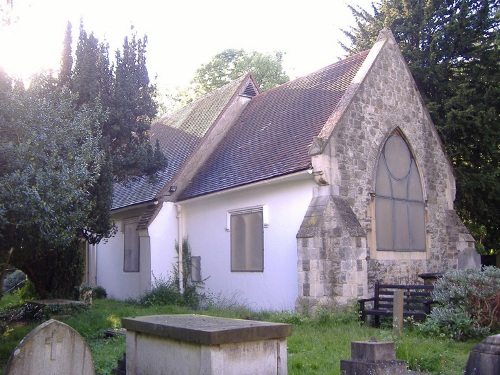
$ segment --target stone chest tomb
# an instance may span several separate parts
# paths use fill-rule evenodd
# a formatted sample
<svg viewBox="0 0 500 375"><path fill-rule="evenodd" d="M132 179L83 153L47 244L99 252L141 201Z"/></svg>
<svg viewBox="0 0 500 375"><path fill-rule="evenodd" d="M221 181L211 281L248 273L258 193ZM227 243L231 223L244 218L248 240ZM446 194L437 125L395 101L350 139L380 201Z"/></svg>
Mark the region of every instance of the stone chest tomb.
<svg viewBox="0 0 500 375"><path fill-rule="evenodd" d="M211 374L215 375L234 374L287 375L287 338L291 333L291 325L247 320L222 318L199 315L161 315L132 318L123 318L122 325L127 329L126 348L126 369L128 375L148 374L153 375Z"/></svg>

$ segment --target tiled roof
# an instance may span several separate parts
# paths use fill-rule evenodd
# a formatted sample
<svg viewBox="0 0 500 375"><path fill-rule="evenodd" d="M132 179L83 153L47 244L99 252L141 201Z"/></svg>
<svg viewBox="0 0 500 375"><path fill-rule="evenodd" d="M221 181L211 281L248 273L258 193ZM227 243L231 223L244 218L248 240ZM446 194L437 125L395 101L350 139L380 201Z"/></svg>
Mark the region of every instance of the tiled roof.
<svg viewBox="0 0 500 375"><path fill-rule="evenodd" d="M255 96L228 132L225 138L197 174L190 184L179 196L179 201L300 171L306 169L311 160L308 151L314 137L318 135L327 120L334 110L368 54L368 50L338 62L304 77L295 80Z"/></svg>
<svg viewBox="0 0 500 375"><path fill-rule="evenodd" d="M153 200L158 192L173 178L192 151L196 149L202 138L226 106L246 77L244 76L203 97L196 100L170 115L164 117L151 125L150 133L153 145L158 138L162 150L168 160L168 165L166 169L158 174L157 180L153 182L147 177L139 178L126 184L120 183L115 184L112 209L117 209Z"/></svg>

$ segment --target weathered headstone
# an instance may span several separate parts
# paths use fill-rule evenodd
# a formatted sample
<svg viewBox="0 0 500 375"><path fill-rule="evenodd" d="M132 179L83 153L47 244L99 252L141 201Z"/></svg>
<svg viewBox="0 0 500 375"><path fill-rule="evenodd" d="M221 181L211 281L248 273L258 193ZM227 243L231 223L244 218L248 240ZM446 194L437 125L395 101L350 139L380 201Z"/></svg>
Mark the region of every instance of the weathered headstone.
<svg viewBox="0 0 500 375"><path fill-rule="evenodd" d="M56 320L51 319L37 327L26 336L18 345L9 359L6 370L6 375L32 375L39 374L62 375L74 374L83 375L95 375L95 371L91 353L89 347L77 331L67 325Z"/></svg>
<svg viewBox="0 0 500 375"><path fill-rule="evenodd" d="M481 343L474 346L471 352L466 366L465 375L481 375L500 374L500 334L490 336Z"/></svg>

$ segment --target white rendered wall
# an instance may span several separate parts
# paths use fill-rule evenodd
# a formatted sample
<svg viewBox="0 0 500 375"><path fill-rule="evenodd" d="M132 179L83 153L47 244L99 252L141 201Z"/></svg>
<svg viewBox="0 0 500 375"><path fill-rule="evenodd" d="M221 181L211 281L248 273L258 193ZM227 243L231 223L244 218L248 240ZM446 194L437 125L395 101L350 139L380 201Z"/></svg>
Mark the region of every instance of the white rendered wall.
<svg viewBox="0 0 500 375"><path fill-rule="evenodd" d="M297 243L296 236L310 202L315 184L311 176L304 172L304 176L290 181L283 180L277 184L260 184L250 189L243 189L183 202L184 232L188 237L191 248L192 256L201 256L201 266L202 278L206 278L204 284L205 290L220 299L239 302L255 310L294 310L298 291L297 264ZM230 259L230 233L226 231L228 211L263 205L268 205L269 226L264 229L264 272L231 272Z"/></svg>
<svg viewBox="0 0 500 375"><path fill-rule="evenodd" d="M117 234L106 241L97 245L96 257L97 285L104 287L106 290L108 298L115 299L125 299L138 296L141 292L141 277L140 272L123 272L124 250L124 234L122 231L122 220L118 220L114 222L118 228Z"/></svg>
<svg viewBox="0 0 500 375"><path fill-rule="evenodd" d="M95 269L97 277L96 284L105 288L109 298L122 300L130 298L137 298L150 288L153 281L152 274L159 280L166 280L172 270L172 265L175 260L175 237L177 233L175 209L173 203L165 203L149 228L140 232L140 272L123 272L124 247L123 218L139 217L143 210L131 210L127 212L121 212L119 217L114 217L118 230L115 236L97 245Z"/></svg>
<svg viewBox="0 0 500 375"><path fill-rule="evenodd" d="M151 249L151 271L152 283L155 277L158 280L166 280L172 275L173 265L176 260L177 254L175 250L175 244L177 236L177 228L176 209L174 204L170 202L165 202L161 210L149 227L148 232L150 237Z"/></svg>

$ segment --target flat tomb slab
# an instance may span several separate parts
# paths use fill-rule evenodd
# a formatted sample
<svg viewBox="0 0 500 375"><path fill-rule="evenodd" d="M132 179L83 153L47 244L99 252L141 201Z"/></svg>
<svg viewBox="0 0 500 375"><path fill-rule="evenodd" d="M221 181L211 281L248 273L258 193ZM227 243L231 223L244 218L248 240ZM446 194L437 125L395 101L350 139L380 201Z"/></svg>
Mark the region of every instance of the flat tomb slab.
<svg viewBox="0 0 500 375"><path fill-rule="evenodd" d="M232 343L237 343L275 339L283 339L291 335L293 326L286 324L265 322L248 320L224 318L192 314L183 314L181 315L164 315L146 316L134 318L122 318L122 326L127 330L180 341L188 343L203 345L218 345Z"/></svg>

